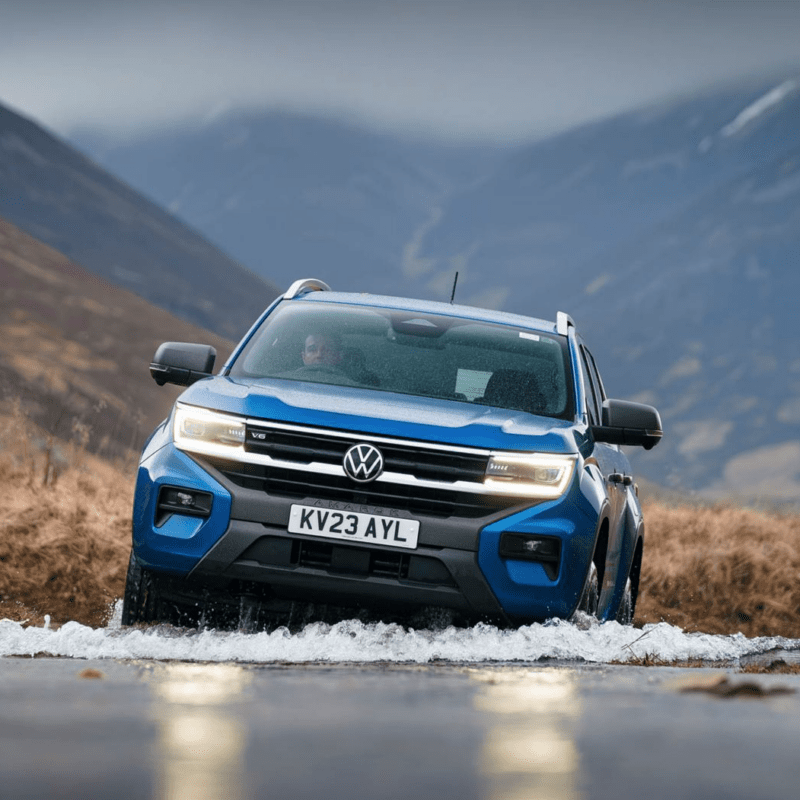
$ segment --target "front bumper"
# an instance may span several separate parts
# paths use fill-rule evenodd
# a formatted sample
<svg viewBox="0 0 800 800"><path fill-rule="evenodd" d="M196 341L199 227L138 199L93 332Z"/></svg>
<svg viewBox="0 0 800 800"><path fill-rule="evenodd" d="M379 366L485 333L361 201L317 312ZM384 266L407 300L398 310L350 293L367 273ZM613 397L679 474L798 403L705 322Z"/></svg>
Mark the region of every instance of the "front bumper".
<svg viewBox="0 0 800 800"><path fill-rule="evenodd" d="M558 502L510 504L465 516L428 516L417 511L359 504L306 494L266 492L255 480L240 480L224 465L188 455L169 443L142 462L137 483L134 516L134 552L146 567L189 579L190 584L212 592L256 585L268 588L272 596L334 605L383 607L395 610L429 606L452 609L470 618L504 622L526 622L569 616L577 605L593 549L596 523L587 504L581 502L578 479ZM417 519L421 522L418 547L409 551L378 545L360 546L308 535L290 534L287 529L291 505L298 504ZM557 536L562 543L558 572L552 580L540 563L500 558L499 539L504 530ZM157 497L161 486L181 486L213 493L211 515L204 520L175 514L159 527L155 526Z"/></svg>

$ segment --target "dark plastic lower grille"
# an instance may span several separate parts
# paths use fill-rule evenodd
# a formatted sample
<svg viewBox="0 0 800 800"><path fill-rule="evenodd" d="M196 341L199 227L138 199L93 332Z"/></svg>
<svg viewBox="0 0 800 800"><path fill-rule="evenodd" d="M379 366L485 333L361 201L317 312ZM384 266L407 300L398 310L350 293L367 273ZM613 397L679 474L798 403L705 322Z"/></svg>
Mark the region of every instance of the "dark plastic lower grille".
<svg viewBox="0 0 800 800"><path fill-rule="evenodd" d="M365 575L386 577L396 579L406 578L408 574L409 555L401 553L390 553L342 547L325 543L303 541L298 543L297 565L302 567L337 570L343 572L361 573ZM335 559L334 554L363 556L364 567L353 566L345 559Z"/></svg>
<svg viewBox="0 0 800 800"><path fill-rule="evenodd" d="M236 561L243 562L254 561L267 566L292 567L302 567L362 577L376 577L447 586L454 586L455 582L444 564L436 558L410 553L355 547L320 541L264 536L251 545Z"/></svg>
<svg viewBox="0 0 800 800"><path fill-rule="evenodd" d="M479 518L520 503L519 499L444 490L383 482L355 485L348 477L281 469L232 461L208 458L204 459L233 483L244 488L260 490L272 495L293 499L314 498L409 511L410 513L444 518L451 517Z"/></svg>

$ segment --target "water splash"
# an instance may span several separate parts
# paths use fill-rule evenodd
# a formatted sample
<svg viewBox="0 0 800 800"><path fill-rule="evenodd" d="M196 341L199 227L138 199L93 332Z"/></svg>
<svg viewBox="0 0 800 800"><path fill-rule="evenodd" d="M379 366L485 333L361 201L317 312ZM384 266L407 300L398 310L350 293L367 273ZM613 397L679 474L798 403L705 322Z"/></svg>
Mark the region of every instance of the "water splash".
<svg viewBox="0 0 800 800"><path fill-rule="evenodd" d="M363 663L386 662L427 664L432 662L469 663L533 662L545 659L599 663L624 662L648 656L663 661L701 659L707 662L725 662L775 650L800 650L800 641L778 637L748 638L741 634L725 636L685 632L666 623L648 625L640 630L610 622L600 624L583 620L577 624L556 620L505 631L483 623L470 628L414 629L392 624L346 620L333 625L314 623L293 634L284 628L255 634L174 628L165 624L147 629L121 628L116 607L109 627L94 629L71 621L57 629L28 627L10 620L0 620L0 656L31 656L38 653L82 659L147 659L210 662L285 663Z"/></svg>

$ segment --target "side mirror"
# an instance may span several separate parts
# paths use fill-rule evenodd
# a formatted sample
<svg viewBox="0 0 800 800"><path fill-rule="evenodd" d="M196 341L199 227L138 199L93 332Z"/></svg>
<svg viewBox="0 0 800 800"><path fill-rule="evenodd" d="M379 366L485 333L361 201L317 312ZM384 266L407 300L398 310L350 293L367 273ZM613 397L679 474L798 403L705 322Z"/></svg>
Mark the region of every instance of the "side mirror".
<svg viewBox="0 0 800 800"><path fill-rule="evenodd" d="M659 413L654 407L628 401L608 399L603 402L602 413L602 425L591 428L595 441L613 444L642 446L646 450L652 449L661 440L663 432Z"/></svg>
<svg viewBox="0 0 800 800"><path fill-rule="evenodd" d="M207 345L175 342L166 342L159 346L150 365L150 373L159 386L170 383L182 386L188 386L201 379L211 375L216 357L216 350L212 347Z"/></svg>

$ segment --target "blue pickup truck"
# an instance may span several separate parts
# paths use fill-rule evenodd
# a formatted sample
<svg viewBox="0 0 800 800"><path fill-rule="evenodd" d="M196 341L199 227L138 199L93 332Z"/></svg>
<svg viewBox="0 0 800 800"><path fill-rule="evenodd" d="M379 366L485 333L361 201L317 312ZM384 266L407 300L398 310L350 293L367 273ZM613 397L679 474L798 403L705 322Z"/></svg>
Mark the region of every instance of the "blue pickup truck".
<svg viewBox="0 0 800 800"><path fill-rule="evenodd" d="M578 610L602 620L632 623L641 573L644 527L636 485L621 444L653 448L663 435L659 413L651 406L607 398L595 361L569 316L559 311L554 322L459 305L334 291L320 280L298 280L261 315L221 369L213 375L216 352L207 345L169 342L158 348L150 368L155 381L187 387L143 449L136 482L132 548L123 605L123 624L166 622L182 625L215 624L251 629L297 617L298 609L400 619L444 608L455 622L515 625L571 616Z"/></svg>

